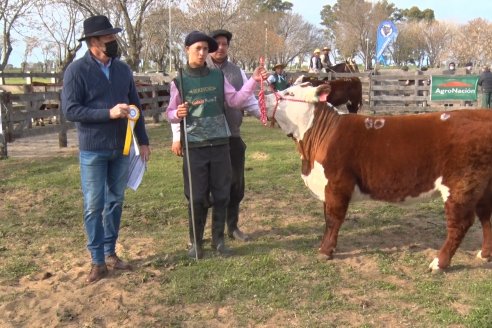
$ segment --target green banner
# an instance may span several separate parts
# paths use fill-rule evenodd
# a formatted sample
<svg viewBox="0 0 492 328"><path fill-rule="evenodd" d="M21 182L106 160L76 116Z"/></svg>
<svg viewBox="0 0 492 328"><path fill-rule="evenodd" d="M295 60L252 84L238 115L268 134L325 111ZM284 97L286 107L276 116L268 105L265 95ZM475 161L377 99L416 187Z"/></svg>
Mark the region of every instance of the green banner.
<svg viewBox="0 0 492 328"><path fill-rule="evenodd" d="M477 101L477 96L478 83L479 75L465 75L461 76L445 75L432 75L431 90L431 101L450 100L466 100Z"/></svg>

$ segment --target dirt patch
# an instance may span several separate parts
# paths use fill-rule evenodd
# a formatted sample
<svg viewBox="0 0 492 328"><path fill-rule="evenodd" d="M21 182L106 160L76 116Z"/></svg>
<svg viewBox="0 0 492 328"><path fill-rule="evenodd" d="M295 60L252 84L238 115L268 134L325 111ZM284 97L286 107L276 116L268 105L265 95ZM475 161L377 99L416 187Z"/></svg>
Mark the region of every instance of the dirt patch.
<svg viewBox="0 0 492 328"><path fill-rule="evenodd" d="M57 133L48 134L39 136L21 138L7 144L7 148L8 156L12 158L35 158L61 156L72 156L78 153L78 141L76 129L71 129L67 131L67 135L68 147L59 147L59 139Z"/></svg>

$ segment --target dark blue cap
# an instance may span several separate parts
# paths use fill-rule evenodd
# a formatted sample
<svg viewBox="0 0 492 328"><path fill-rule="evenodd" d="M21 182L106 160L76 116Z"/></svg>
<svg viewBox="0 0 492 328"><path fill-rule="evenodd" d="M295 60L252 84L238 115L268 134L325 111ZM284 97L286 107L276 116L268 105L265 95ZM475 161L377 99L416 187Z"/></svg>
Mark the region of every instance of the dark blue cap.
<svg viewBox="0 0 492 328"><path fill-rule="evenodd" d="M192 31L186 36L185 41L185 46L190 46L195 43L197 42L204 41L208 43L209 51L207 52L211 53L215 52L218 48L218 45L216 41L211 37L206 34L199 31Z"/></svg>

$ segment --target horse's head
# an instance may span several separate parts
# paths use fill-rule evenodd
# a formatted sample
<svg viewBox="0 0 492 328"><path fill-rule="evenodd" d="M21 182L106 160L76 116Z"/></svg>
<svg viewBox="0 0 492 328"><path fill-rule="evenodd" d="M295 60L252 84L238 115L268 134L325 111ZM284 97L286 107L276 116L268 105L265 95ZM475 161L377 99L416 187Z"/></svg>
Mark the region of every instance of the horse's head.
<svg viewBox="0 0 492 328"><path fill-rule="evenodd" d="M352 73L359 72L358 66L353 58L354 57L347 57L345 63L346 71Z"/></svg>

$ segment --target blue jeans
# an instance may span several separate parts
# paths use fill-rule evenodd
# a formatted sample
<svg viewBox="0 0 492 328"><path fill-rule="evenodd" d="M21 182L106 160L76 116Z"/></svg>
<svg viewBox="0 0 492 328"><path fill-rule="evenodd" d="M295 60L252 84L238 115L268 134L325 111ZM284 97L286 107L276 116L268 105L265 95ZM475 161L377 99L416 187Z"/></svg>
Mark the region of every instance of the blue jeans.
<svg viewBox="0 0 492 328"><path fill-rule="evenodd" d="M81 185L83 193L84 203L84 224L87 236L87 247L91 254L92 259L92 263L100 265L105 263L105 256L115 254L115 247L120 225L125 188L128 180L129 156L122 155L122 151L111 150L103 151L81 151L79 156L80 162Z"/></svg>

